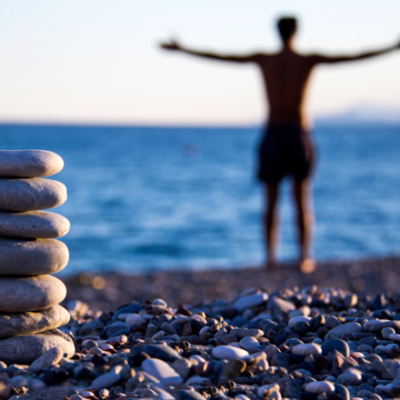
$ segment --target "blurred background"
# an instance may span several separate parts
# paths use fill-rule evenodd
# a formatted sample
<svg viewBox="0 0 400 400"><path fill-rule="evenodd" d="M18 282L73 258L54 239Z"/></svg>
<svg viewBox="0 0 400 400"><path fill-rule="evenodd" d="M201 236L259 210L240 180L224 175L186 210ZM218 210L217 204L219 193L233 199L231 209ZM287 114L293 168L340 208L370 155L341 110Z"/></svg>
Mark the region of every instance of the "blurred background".
<svg viewBox="0 0 400 400"><path fill-rule="evenodd" d="M195 269L232 268L261 264L264 258L260 223L261 207L261 189L255 179L255 152L267 112L259 72L255 66L213 62L159 50L158 43L172 37L195 49L240 53L277 50L280 46L274 23L280 15L296 15L300 21L297 45L300 52L351 53L389 46L400 40L399 18L400 4L397 0L337 2L331 4L314 0L307 1L205 0L197 4L181 0L82 1L18 0L0 0L0 149L40 148L53 151L64 157L66 168L54 178L66 184L69 192L68 203L55 210L71 220L71 232L63 239L70 249L71 261L64 274L92 270L113 270L136 272L175 268ZM318 68L313 78L308 105L309 112L315 122L314 135L318 150L318 162L315 180L315 207L317 220L315 254L318 260L347 259L395 255L400 253L400 184L400 51L372 60ZM289 187L285 185L281 207L282 233L281 260L293 260L297 255Z"/></svg>

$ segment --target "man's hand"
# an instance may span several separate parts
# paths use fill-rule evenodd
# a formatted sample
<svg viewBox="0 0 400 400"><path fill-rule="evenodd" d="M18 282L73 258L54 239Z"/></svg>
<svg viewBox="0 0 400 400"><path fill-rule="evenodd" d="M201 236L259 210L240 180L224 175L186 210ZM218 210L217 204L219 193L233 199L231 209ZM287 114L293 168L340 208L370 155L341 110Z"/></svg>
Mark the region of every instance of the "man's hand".
<svg viewBox="0 0 400 400"><path fill-rule="evenodd" d="M181 48L180 44L176 41L171 39L170 42L161 43L160 46L161 48L169 50L181 50Z"/></svg>

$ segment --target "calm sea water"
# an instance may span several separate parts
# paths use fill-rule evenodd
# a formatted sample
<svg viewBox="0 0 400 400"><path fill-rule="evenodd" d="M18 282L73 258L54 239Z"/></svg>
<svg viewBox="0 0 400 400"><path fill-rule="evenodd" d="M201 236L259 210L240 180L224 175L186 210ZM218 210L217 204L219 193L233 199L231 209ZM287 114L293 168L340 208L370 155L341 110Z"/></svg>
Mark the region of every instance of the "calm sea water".
<svg viewBox="0 0 400 400"><path fill-rule="evenodd" d="M262 191L254 178L255 164L255 149L259 139L260 129L183 128L39 126L4 126L0 127L0 149L21 149L34 148L50 150L60 154L65 161L65 169L54 178L66 184L69 194L67 203L55 210L71 220L71 232L63 239L70 249L71 261L65 272L111 269L136 272L170 268L204 269L216 267L229 268L262 263L263 253L260 220ZM332 127L320 125L314 131L319 157L315 183L315 208L317 221L315 254L318 259L352 258L400 254L400 126L374 126ZM282 229L281 259L290 260L296 257L297 251L289 182L282 189L281 213Z"/></svg>

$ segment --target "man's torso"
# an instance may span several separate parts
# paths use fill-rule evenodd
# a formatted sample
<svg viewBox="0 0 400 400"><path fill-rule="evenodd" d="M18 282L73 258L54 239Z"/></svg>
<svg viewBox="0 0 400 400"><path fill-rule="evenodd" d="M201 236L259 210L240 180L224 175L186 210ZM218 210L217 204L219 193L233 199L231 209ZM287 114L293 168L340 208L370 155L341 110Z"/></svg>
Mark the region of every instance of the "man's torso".
<svg viewBox="0 0 400 400"><path fill-rule="evenodd" d="M269 105L269 123L274 124L288 124L294 124L299 126L306 130L310 127L305 115L304 106L304 102L313 65L311 57L299 55L293 52L287 52L283 51L279 53L268 55L260 55L257 61L263 74L265 89Z"/></svg>

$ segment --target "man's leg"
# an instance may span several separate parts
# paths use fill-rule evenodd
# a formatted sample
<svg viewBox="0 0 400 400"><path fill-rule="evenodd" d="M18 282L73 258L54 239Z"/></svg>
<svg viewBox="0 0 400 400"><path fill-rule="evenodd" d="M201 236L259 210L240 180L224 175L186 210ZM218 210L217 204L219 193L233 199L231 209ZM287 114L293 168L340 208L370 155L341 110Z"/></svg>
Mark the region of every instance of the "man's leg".
<svg viewBox="0 0 400 400"><path fill-rule="evenodd" d="M306 179L301 181L294 181L293 190L293 194L297 217L297 222L300 250L300 270L305 273L312 273L315 269L315 262L312 256L312 251L313 231L315 219L314 215L312 197L312 183L310 179Z"/></svg>
<svg viewBox="0 0 400 400"><path fill-rule="evenodd" d="M264 191L264 204L265 202L264 210L263 221L265 244L267 252L267 268L273 268L276 264L276 257L278 237L278 227L277 204L279 190L278 184L266 184Z"/></svg>

